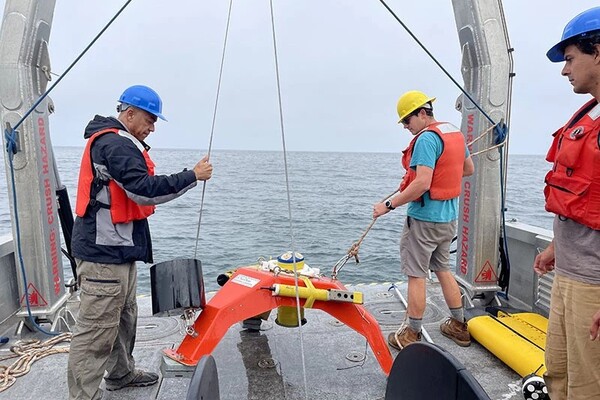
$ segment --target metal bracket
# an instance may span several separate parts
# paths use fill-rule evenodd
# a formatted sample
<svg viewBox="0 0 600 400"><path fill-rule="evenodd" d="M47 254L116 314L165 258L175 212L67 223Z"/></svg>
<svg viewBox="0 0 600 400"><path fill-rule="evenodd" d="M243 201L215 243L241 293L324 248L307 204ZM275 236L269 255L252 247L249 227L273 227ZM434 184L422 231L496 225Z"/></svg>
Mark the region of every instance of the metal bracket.
<svg viewBox="0 0 600 400"><path fill-rule="evenodd" d="M48 48L48 44L45 40L41 40L38 52L36 65L39 70L38 74L39 94L41 94L46 92L48 82L52 80L51 73L51 68L49 52Z"/></svg>

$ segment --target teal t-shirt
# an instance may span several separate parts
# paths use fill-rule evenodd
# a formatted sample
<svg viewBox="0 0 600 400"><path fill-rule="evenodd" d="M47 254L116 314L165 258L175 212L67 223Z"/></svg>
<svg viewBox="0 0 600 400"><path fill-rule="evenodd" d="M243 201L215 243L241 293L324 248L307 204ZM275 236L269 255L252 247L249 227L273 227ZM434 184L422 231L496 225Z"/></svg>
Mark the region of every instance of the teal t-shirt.
<svg viewBox="0 0 600 400"><path fill-rule="evenodd" d="M427 191L423 196L423 204L420 200L408 203L407 215L416 219L429 222L450 222L458 219L458 198L447 200L432 200ZM443 145L441 138L435 133L430 131L426 131L421 134L416 141L410 163L410 167L416 170L416 166L426 166L433 169L442 153ZM465 145L465 156L469 156L468 150Z"/></svg>

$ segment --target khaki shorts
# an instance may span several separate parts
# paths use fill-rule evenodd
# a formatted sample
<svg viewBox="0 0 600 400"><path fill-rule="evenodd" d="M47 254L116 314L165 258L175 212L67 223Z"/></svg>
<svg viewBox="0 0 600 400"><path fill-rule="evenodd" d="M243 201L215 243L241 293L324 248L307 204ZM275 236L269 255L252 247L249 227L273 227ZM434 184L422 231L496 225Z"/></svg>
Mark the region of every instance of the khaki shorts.
<svg viewBox="0 0 600 400"><path fill-rule="evenodd" d="M427 222L407 217L403 230L400 243L400 255L402 271L408 276L413 277L426 277L429 269L434 272L449 271L449 247L455 235L457 223L456 220L451 222L445 223Z"/></svg>

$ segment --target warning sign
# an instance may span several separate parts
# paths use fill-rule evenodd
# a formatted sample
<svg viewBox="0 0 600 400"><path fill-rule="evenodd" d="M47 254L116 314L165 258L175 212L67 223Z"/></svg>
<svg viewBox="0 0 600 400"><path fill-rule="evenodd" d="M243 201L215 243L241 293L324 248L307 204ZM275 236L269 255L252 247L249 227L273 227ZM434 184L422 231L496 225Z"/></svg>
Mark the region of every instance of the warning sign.
<svg viewBox="0 0 600 400"><path fill-rule="evenodd" d="M490 260L487 260L484 265L475 279L476 284L477 283L482 283L497 282L498 279L496 273L493 268L489 261Z"/></svg>
<svg viewBox="0 0 600 400"><path fill-rule="evenodd" d="M49 305L39 292L35 286L31 283L29 283L27 293L28 298L30 307L41 307ZM20 302L22 306L26 306L27 304L25 299L25 295L23 295Z"/></svg>

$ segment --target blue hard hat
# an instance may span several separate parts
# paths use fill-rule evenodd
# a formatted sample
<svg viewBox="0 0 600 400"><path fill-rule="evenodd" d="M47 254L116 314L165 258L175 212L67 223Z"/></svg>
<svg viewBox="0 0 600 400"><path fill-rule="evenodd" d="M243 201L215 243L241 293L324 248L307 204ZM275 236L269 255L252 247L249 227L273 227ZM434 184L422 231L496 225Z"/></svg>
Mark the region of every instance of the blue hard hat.
<svg viewBox="0 0 600 400"><path fill-rule="evenodd" d="M562 36L561 41L552 47L546 54L550 61L555 62L559 62L564 61L564 50L565 44L568 40L578 36L585 36L586 33L598 30L600 30L600 7L594 7L579 14L569 21L565 27Z"/></svg>
<svg viewBox="0 0 600 400"><path fill-rule="evenodd" d="M165 117L161 114L162 110L162 102L158 94L152 89L143 85L135 85L126 89L119 98L119 102L130 105L148 112L165 121L167 121Z"/></svg>

